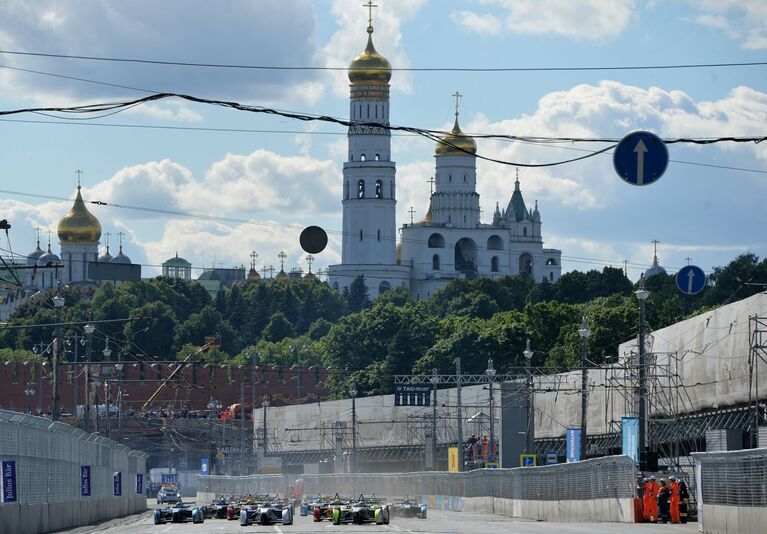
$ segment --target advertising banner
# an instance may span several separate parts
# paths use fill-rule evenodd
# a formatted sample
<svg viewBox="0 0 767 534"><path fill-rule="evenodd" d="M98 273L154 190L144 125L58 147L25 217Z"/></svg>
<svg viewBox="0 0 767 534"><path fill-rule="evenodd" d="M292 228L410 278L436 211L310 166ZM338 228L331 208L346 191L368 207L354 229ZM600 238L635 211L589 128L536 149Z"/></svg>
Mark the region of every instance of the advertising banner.
<svg viewBox="0 0 767 534"><path fill-rule="evenodd" d="M395 406L430 406L431 402L431 394L433 387L431 384L426 383L422 384L394 384Z"/></svg>
<svg viewBox="0 0 767 534"><path fill-rule="evenodd" d="M178 474L176 473L165 473L161 474L161 483L164 484L170 484L178 486Z"/></svg>
<svg viewBox="0 0 767 534"><path fill-rule="evenodd" d="M86 497L91 495L91 465L81 465L81 496Z"/></svg>
<svg viewBox="0 0 767 534"><path fill-rule="evenodd" d="M200 469L200 473L203 475L208 475L209 473L209 458L207 457L203 457L202 459L201 457Z"/></svg>
<svg viewBox="0 0 767 534"><path fill-rule="evenodd" d="M621 417L622 445L622 453L627 456L629 456L634 462L638 462L639 458L638 438L639 422L638 417Z"/></svg>
<svg viewBox="0 0 767 534"><path fill-rule="evenodd" d="M136 494L143 494L143 474L136 474L135 486Z"/></svg>
<svg viewBox="0 0 767 534"><path fill-rule="evenodd" d="M567 462L570 463L580 461L580 448L581 432L580 428L568 428L566 432L566 440Z"/></svg>
<svg viewBox="0 0 767 534"><path fill-rule="evenodd" d="M121 496L121 472L117 471L119 472L114 472L113 477L113 495L116 496Z"/></svg>
<svg viewBox="0 0 767 534"><path fill-rule="evenodd" d="M17 502L16 470L15 461L2 461L2 502Z"/></svg>
<svg viewBox="0 0 767 534"><path fill-rule="evenodd" d="M459 447L448 447L448 472L459 472Z"/></svg>
<svg viewBox="0 0 767 534"><path fill-rule="evenodd" d="M536 454L520 454L520 467L532 467L536 466Z"/></svg>

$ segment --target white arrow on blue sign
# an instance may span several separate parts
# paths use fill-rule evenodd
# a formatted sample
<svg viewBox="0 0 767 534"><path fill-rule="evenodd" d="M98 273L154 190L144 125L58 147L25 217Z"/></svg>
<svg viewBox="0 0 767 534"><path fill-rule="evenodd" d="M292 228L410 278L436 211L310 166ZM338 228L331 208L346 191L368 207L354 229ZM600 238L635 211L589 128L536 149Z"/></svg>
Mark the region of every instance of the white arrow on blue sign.
<svg viewBox="0 0 767 534"><path fill-rule="evenodd" d="M639 186L652 184L663 175L668 165L669 156L666 145L659 137L652 133L644 131L636 131L625 136L617 145L613 155L613 161L616 172L623 180L630 184Z"/></svg>
<svg viewBox="0 0 767 534"><path fill-rule="evenodd" d="M702 291L706 283L706 277L704 271L699 267L692 265L687 265L678 271L676 278L676 282L677 286L682 293L689 295L694 295Z"/></svg>

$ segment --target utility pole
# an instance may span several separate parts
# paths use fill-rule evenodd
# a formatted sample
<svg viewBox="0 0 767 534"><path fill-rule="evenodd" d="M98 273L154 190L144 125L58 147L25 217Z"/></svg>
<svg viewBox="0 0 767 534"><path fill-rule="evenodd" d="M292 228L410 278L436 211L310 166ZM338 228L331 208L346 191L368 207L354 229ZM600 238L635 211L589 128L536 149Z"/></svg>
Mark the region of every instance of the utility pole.
<svg viewBox="0 0 767 534"><path fill-rule="evenodd" d="M351 387L349 392L352 399L352 454L351 471L356 472L357 449L356 438L356 398L358 391L355 383Z"/></svg>
<svg viewBox="0 0 767 534"><path fill-rule="evenodd" d="M578 331L582 341L581 348L581 371L582 376L581 397L581 428L580 451L580 459L585 461L587 452L587 387L588 383L587 358L587 340L591 332L588 326L588 317L584 314L581 327Z"/></svg>
<svg viewBox="0 0 767 534"><path fill-rule="evenodd" d="M432 404L433 408L432 421L432 469L435 470L437 462L437 385L439 382L438 369L434 368L432 372L432 377L430 378L433 388L433 400Z"/></svg>
<svg viewBox="0 0 767 534"><path fill-rule="evenodd" d="M86 334L87 345L86 354L86 361L84 377L84 399L83 422L83 429L85 432L89 432L90 426L90 367L92 356L92 335L96 327L89 323L84 326L84 330Z"/></svg>
<svg viewBox="0 0 767 534"><path fill-rule="evenodd" d="M645 355L645 302L650 292L644 289L644 276L640 280L640 287L635 294L639 302L639 333L638 337L639 347L639 357L638 361L639 369L638 398L639 405L638 409L639 425L638 431L639 461L640 472L647 471L647 417L646 410L647 382Z"/></svg>
<svg viewBox="0 0 767 534"><path fill-rule="evenodd" d="M461 386L461 357L457 356L455 359L456 371L456 384L457 406L458 422L457 420L458 436L458 444L460 457L458 464L458 472L463 471L464 455L464 444L463 421Z"/></svg>
<svg viewBox="0 0 767 534"><path fill-rule="evenodd" d="M265 396L262 401L263 413L263 446L264 456L266 456L268 450L267 443L267 407L270 405L268 400Z"/></svg>
<svg viewBox="0 0 767 534"><path fill-rule="evenodd" d="M496 374L496 371L493 366L493 360L488 358L488 366L486 373L488 377L489 395L490 438L488 459L492 456L494 457L495 445L494 420L494 403L493 388L494 378Z"/></svg>
<svg viewBox="0 0 767 534"><path fill-rule="evenodd" d="M526 360L528 395L527 423L526 442L526 454L535 454L534 436L535 420L534 395L534 382L532 372L532 358L534 353L531 349L530 342L529 337L526 342L526 348L523 354Z"/></svg>
<svg viewBox="0 0 767 534"><path fill-rule="evenodd" d="M53 378L52 393L51 416L52 421L57 421L59 417L59 413L60 409L59 404L59 366L61 358L62 348L62 309L65 303L65 299L59 295L58 291L52 300L55 308L57 326L56 327L56 341L53 355L52 368L52 380Z"/></svg>

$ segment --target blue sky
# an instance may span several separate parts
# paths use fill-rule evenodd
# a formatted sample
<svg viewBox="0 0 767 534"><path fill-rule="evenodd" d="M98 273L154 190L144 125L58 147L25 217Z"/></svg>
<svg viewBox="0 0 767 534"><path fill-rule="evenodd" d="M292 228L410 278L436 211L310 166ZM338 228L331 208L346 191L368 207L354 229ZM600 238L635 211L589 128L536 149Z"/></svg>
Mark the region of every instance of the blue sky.
<svg viewBox="0 0 767 534"><path fill-rule="evenodd" d="M301 228L316 223L330 231L330 246L315 258L314 270L340 261L341 171L346 145L344 129L329 124L299 122L175 101L165 101L100 118L74 121L36 113L0 118L0 190L74 198L76 169L83 169L83 197L117 204L205 214L215 219L197 219L112 207L92 207L107 233L125 232L125 252L136 262L145 263L144 276L156 274L160 263L177 252L197 267L247 265L251 249L259 253L258 266L279 265L278 251L287 252L286 269L307 266L297 240ZM764 1L498 0L379 0L374 11L375 46L397 68L601 67L759 62L767 60L767 5ZM560 166L520 169L521 188L528 204L539 201L546 246L562 249L564 270L585 270L628 260L633 280L652 260L652 239L658 239L660 261L672 272L690 260L708 271L746 251L767 256L765 200L767 196L766 145L724 143L704 146L669 145L671 162L664 177L647 188L625 185L615 174L610 153ZM391 120L393 124L442 129L451 127L455 90L462 92L461 124L465 132L545 137L620 138L633 130L646 129L664 137L767 136L767 66L721 68L500 73L395 71L392 78ZM0 5L0 50L205 63L344 68L365 47L367 15L361 0L159 1L7 0ZM0 110L60 106L133 99L149 93L102 84L166 91L344 118L348 115L348 81L344 72L320 70L266 71L180 67L37 57L0 53ZM427 207L435 144L419 137L395 135L392 153L398 167L398 224L409 222L411 205L419 219ZM0 218L10 219L12 250L23 254L33 250L35 226L54 230L71 203L0 192ZM608 145L579 143L550 145L479 140L479 154L511 162L540 163L571 159ZM484 221L488 223L497 201L504 207L513 191L515 167L480 161L478 183ZM252 130L236 132L181 130L177 127ZM257 221L253 223L219 220L214 217ZM82 78L103 84L71 80L59 76Z"/></svg>

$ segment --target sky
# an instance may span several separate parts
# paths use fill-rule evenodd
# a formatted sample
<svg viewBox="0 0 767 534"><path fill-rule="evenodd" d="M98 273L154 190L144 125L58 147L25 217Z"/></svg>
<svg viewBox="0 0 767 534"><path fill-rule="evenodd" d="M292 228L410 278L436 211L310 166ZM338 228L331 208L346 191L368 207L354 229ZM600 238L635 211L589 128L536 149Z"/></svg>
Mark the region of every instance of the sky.
<svg viewBox="0 0 767 534"><path fill-rule="evenodd" d="M544 138L619 139L639 129L667 138L767 137L767 65L626 70L614 67L735 64L767 62L767 3L762 0L377 0L373 15L375 48L392 62L391 124L449 131L455 113L454 91L461 92L460 123L464 132ZM192 263L195 278L203 267L249 265L251 251L258 253L257 267L280 266L279 251L286 252L285 270L308 267L297 237L305 226L318 225L329 231L329 246L314 258L313 272L340 262L342 169L346 154L346 133L341 125L251 113L177 100L161 100L117 113L75 117L56 112L0 115L0 216L12 224L8 239L0 238L0 252L26 255L35 248L35 227L41 228L43 249L49 228L57 252L56 224L73 203L80 169L83 199L121 205L88 205L117 249L117 233L124 232L124 251L149 277L160 273L160 264L177 253ZM0 5L0 111L128 101L162 91L302 113L348 118L349 82L344 67L365 48L368 11L361 0L133 0L4 0ZM529 207L538 200L545 246L562 250L563 272L627 265L633 281L653 260L653 240L657 240L660 263L672 273L689 262L709 272L747 251L767 257L767 143L668 144L670 163L663 178L642 188L624 183L615 172L610 151L578 161L544 167L523 166L571 160L611 146L615 142L560 142L478 139L478 154L507 164L478 160L478 185L483 222L490 222L497 202L504 208L512 194L517 167L523 196ZM418 221L428 208L429 179L434 173L434 142L417 135L392 135L392 158L397 164L397 225L410 222L411 206ZM17 52L194 63L300 68L278 70L185 66L24 55ZM466 71L477 68L534 70Z"/></svg>

